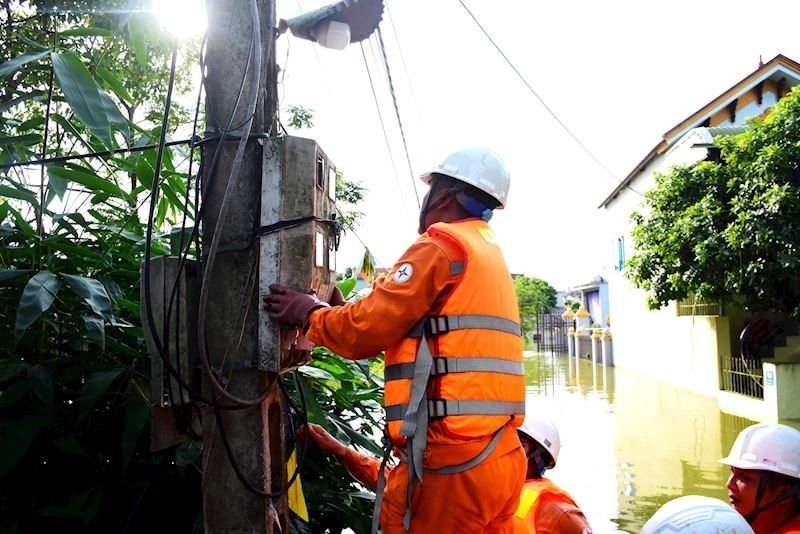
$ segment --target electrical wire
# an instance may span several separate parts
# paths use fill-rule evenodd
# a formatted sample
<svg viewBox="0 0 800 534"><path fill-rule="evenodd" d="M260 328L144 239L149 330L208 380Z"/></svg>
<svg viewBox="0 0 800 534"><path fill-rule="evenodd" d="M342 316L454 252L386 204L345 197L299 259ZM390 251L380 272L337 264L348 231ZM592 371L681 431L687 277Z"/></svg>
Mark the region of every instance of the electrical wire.
<svg viewBox="0 0 800 534"><path fill-rule="evenodd" d="M392 168L396 182L398 187L399 195L405 211L408 212L408 208L403 195L399 177L387 133L385 125L379 105L375 88L366 57L363 46L363 43L359 43L365 66L365 68L375 103L378 116L381 126Z"/></svg>
<svg viewBox="0 0 800 534"><path fill-rule="evenodd" d="M421 114L411 78L407 66L400 42L399 35L396 29L388 2L386 2L385 7L395 40L403 69L405 74L417 114L417 118L423 123L423 118ZM423 131L425 130L423 124Z"/></svg>
<svg viewBox="0 0 800 534"><path fill-rule="evenodd" d="M385 70L396 115L399 127L404 148L405 154L418 208L422 209L416 185L416 180L412 168L408 147L400 114L391 74L380 27L376 27L376 32Z"/></svg>
<svg viewBox="0 0 800 534"><path fill-rule="evenodd" d="M234 471L237 477L247 490L263 498L272 498L279 497L287 493L294 483L301 471L307 447L307 440L303 441L294 473L288 479L286 485L276 492L266 492L255 487L244 475L236 459L220 416L215 407L215 413L216 425L219 430L221 440L226 451L230 464ZM304 426L308 426L307 405L303 389L299 381L297 371L293 371L295 382L303 407L302 414ZM284 394L288 397L285 386L281 385ZM293 403L289 399L289 403L294 407Z"/></svg>
<svg viewBox="0 0 800 534"><path fill-rule="evenodd" d="M462 0L457 0L489 41L527 88L530 92L553 118L562 129L570 136L587 155L611 177L616 181L642 197L643 195L621 180L598 158L588 149L580 139L576 136L543 100L517 68L500 48L491 36L471 11Z"/></svg>
<svg viewBox="0 0 800 534"><path fill-rule="evenodd" d="M211 367L206 338L206 313L210 283L210 276L213 271L232 191L236 189L239 178L239 171L258 102L262 61L260 45L261 41L260 19L255 0L251 0L252 28L250 53L254 55L254 66L251 73L251 97L246 114L247 118L243 127L240 141L232 163L213 233L201 282L201 287L198 305L197 326L199 356L208 379L218 394L237 405L249 407L260 405L269 394L269 389L254 399L242 399L230 393L218 382ZM265 61L269 64L269 56Z"/></svg>

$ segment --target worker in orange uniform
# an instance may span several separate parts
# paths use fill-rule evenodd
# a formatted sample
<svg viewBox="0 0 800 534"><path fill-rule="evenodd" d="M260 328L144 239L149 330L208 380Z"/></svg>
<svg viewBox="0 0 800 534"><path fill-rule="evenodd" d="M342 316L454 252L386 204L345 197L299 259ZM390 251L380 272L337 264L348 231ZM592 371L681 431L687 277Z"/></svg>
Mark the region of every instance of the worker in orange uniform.
<svg viewBox="0 0 800 534"><path fill-rule="evenodd" d="M719 461L732 467L727 487L731 504L748 522L756 534L800 534L800 431L791 427L779 424L759 423L743 429L737 437L728 456Z"/></svg>
<svg viewBox="0 0 800 534"><path fill-rule="evenodd" d="M560 436L555 426L549 419L529 413L517 431L528 461L526 471L527 480L522 490L520 502L514 517L514 532L522 534L591 534L592 530L585 516L568 494L543 475L544 471L555 466L560 448ZM324 451L336 456L355 479L368 488L375 490L381 462L378 458L363 454L345 445L331 435L320 425L310 424L298 430L298 437L303 440L307 435ZM385 466L384 470L392 468Z"/></svg>
<svg viewBox="0 0 800 534"><path fill-rule="evenodd" d="M515 515L515 533L522 534L530 533L545 534L591 534L592 530L585 516L568 493L544 476L544 472L556 465L560 449L560 436L554 424L547 417L529 414L518 430L523 448L528 459L526 479Z"/></svg>
<svg viewBox="0 0 800 534"><path fill-rule="evenodd" d="M384 480L379 469L373 532L380 526L384 533L513 532L513 516L522 486L525 460L515 428L523 422L525 387L517 301L512 279L488 222L494 210L504 207L510 181L508 171L500 158L489 149L467 149L454 153L420 179L430 186L419 213L419 237L367 297L356 302L332 307L313 295L274 284L265 300L271 317L292 326L303 326L310 341L349 359L369 358L385 350L385 402L390 449L403 461Z"/></svg>

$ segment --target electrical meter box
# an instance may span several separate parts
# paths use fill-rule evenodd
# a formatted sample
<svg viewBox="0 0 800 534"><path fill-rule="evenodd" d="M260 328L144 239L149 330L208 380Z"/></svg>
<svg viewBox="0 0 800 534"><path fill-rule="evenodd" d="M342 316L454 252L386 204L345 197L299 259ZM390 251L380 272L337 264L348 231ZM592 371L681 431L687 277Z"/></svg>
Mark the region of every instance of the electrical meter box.
<svg viewBox="0 0 800 534"><path fill-rule="evenodd" d="M259 287L261 296L269 293L269 285L276 283L302 291L314 291L320 299L328 300L335 286L336 256L340 227L337 222L335 202L336 190L336 168L314 140L297 137L286 136L264 140L261 200L260 257ZM259 316L259 351L258 366L260 370L281 373L303 365L310 357L310 347L300 329L288 329L271 320L262 306Z"/></svg>

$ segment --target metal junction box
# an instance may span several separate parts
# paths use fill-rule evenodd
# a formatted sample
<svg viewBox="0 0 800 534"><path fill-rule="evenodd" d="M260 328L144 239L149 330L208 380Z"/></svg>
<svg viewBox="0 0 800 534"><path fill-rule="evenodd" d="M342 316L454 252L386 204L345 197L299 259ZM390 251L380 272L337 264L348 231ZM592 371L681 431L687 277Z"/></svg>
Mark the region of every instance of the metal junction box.
<svg viewBox="0 0 800 534"><path fill-rule="evenodd" d="M315 141L299 137L286 136L264 140L261 198L260 264L259 287L261 295L269 294L269 284L277 283L302 291L314 290L321 299L328 299L335 286L336 252L338 245L339 226L336 220L336 168ZM305 363L310 356L308 348L303 345L302 331L286 329L280 333L278 324L270 319L263 308L259 316L259 369L277 373L284 372Z"/></svg>

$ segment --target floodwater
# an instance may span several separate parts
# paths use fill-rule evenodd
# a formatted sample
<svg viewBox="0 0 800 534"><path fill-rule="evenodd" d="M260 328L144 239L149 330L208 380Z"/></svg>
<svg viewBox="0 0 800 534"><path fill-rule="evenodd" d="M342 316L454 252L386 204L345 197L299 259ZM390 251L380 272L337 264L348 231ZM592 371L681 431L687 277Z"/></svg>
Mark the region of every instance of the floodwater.
<svg viewBox="0 0 800 534"><path fill-rule="evenodd" d="M600 534L617 532L638 533L645 522L662 504L680 495L699 494L727 500L726 484L730 468L718 462L729 450L739 431L755 421L720 412L716 399L701 396L622 369L592 364L591 360L576 360L565 355L527 352L525 362L528 397L531 403L552 419L559 429L562 444L558 465L546 475L571 494L586 515L595 532Z"/></svg>

